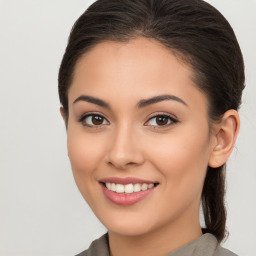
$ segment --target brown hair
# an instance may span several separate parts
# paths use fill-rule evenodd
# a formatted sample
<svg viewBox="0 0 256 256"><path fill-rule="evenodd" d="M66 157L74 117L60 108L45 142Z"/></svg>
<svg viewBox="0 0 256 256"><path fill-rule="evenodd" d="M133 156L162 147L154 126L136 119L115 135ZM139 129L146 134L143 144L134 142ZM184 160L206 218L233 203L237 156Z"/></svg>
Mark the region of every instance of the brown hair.
<svg viewBox="0 0 256 256"><path fill-rule="evenodd" d="M230 109L238 110L244 85L244 65L241 51L235 35L230 25L220 12L209 4L201 0L98 0L83 13L73 26L62 62L59 71L59 93L60 101L68 118L68 90L71 84L76 63L83 54L99 43L107 40L125 42L138 37L152 38L160 42L193 68L195 75L194 79L200 90L207 96L209 104L209 122L219 120L226 111ZM225 189L225 165L218 168L208 168L202 193L202 205L205 223L204 232L209 232L215 235L219 242L225 237L226 213L224 201Z"/></svg>

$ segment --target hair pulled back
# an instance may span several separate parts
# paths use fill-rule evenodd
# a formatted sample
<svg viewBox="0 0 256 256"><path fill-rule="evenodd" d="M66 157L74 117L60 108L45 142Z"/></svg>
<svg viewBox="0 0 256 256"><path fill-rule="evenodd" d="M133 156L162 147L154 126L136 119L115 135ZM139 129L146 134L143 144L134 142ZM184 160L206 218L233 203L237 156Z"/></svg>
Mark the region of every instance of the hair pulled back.
<svg viewBox="0 0 256 256"><path fill-rule="evenodd" d="M155 39L171 51L179 58L194 69L194 80L198 87L208 97L208 113L210 122L219 120L226 111L230 109L238 110L244 85L244 65L241 51L233 30L222 14L209 4L201 0L98 0L87 9L75 23L70 34L68 43L59 71L58 85L60 101L68 118L68 90L71 84L76 63L82 55L99 43L107 40L125 42L140 37ZM224 201L225 191L225 165L218 168L208 168L202 193L202 203L205 225L202 231L214 234L219 242L225 237L226 213Z"/></svg>

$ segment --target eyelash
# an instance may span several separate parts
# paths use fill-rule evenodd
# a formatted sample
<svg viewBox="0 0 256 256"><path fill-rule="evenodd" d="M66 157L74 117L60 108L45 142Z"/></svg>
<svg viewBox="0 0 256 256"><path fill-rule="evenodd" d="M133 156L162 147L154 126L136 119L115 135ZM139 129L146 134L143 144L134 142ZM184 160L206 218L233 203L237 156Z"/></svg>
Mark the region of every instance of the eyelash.
<svg viewBox="0 0 256 256"><path fill-rule="evenodd" d="M149 118L147 122L144 124L147 126L151 126L157 129L165 128L175 124L179 122L177 119L172 116L165 113L158 113ZM88 113L84 115L79 119L79 123L80 121L84 127L85 126L92 128L99 128L105 125L108 125L109 123L109 122L102 114L98 113ZM97 125L95 124L88 124L84 122L88 117L92 117L91 118L95 117L99 117L103 119L103 122L107 121L107 124L105 123ZM165 118L169 119L168 120L168 123L163 125L150 125L146 124L148 123L152 120L158 118L158 117Z"/></svg>

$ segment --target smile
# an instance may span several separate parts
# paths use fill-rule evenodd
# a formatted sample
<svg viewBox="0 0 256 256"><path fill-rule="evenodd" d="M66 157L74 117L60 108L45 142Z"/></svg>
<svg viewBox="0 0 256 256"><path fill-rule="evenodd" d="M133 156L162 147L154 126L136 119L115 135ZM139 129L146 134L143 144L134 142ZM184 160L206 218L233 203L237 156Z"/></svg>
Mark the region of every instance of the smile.
<svg viewBox="0 0 256 256"><path fill-rule="evenodd" d="M116 177L112 178L107 178L100 181L101 187L102 185L103 192L107 199L111 201L112 203L123 206L126 206L134 204L142 200L154 191L155 191L155 188L160 184L157 182L155 182L143 180L136 178L121 178Z"/></svg>

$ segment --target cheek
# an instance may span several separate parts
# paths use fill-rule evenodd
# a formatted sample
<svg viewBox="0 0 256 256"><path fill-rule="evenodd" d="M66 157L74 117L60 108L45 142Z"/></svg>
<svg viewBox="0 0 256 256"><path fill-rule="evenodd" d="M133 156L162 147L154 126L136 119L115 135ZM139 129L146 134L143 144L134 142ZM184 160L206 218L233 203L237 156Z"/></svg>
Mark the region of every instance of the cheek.
<svg viewBox="0 0 256 256"><path fill-rule="evenodd" d="M95 176L95 172L102 157L104 149L104 143L101 138L97 138L91 134L87 134L80 130L76 128L69 127L69 130L67 135L68 141L67 139L68 153L73 173L74 178L78 188L85 199L92 207L94 200L90 197L93 195L94 187L97 182Z"/></svg>
<svg viewBox="0 0 256 256"><path fill-rule="evenodd" d="M172 194L179 194L183 195L187 194L188 197L196 194L201 193L202 188L207 168L209 156L209 150L208 127L203 128L191 127L187 130L178 129L180 130L161 137L161 134L156 141L152 141L152 145L156 145L151 148L151 156L152 162L165 179L166 189L170 189Z"/></svg>
<svg viewBox="0 0 256 256"><path fill-rule="evenodd" d="M104 141L98 135L98 138L92 134L87 134L82 131L78 128L69 126L68 131L67 137L67 141L68 153L70 161L75 182L80 192L89 205L93 210L95 207L95 202L97 202L97 197L99 193L95 193L95 189L99 189L97 180L95 176L96 171L99 165L100 160L102 160L103 153L104 149Z"/></svg>
<svg viewBox="0 0 256 256"><path fill-rule="evenodd" d="M94 170L103 150L103 143L100 143L100 139L99 138L95 139L96 137L82 132L78 129L74 129L70 128L69 129L67 136L67 141L68 153L73 170L75 172L81 173L88 174L93 170Z"/></svg>

